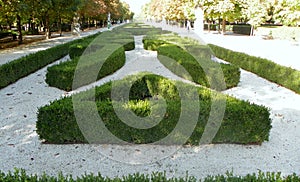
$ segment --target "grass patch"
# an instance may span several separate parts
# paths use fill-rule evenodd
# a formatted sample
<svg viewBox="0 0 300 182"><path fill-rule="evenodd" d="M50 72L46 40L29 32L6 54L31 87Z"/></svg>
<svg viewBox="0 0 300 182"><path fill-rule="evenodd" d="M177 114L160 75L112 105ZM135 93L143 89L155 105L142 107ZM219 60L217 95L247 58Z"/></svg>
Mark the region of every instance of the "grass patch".
<svg viewBox="0 0 300 182"><path fill-rule="evenodd" d="M91 90L77 94L72 97L63 98L39 109L38 113L37 132L42 140L49 143L87 143L86 135L81 131L74 113L75 111L81 119L87 119L85 125L85 130L89 135L99 136L98 134L107 129L118 138L129 143L141 144L152 143L162 139L170 134L177 125L182 113L186 113L184 116L184 127L178 130L171 140L163 144L169 145L180 144L186 137L185 144L198 145L208 122L210 114L213 116L219 115L220 110L211 110L213 103L221 103L224 99L227 103L225 110L224 117L218 122L217 119L213 125L221 125L211 143L218 143L259 144L268 139L271 126L270 115L267 108L236 99L208 89L203 87L196 87L192 85L176 81L169 80L160 76L145 73L140 75L130 76L113 84L120 90L116 93L114 91L115 101L111 100L112 90L112 81L106 84L95 88L95 93ZM158 123L154 123L155 119L146 120L145 126L154 126L146 129L137 129L126 124L121 120L116 112L116 109L126 112L133 111L134 115L142 117L147 117L151 112L155 117L163 119ZM92 127L95 121L99 122L94 115L93 110L98 113L105 126L96 125L89 129L89 121ZM93 143L111 143L106 137L96 137ZM129 101L124 100L123 95L126 95L126 87L129 83L133 83L129 93ZM76 109L73 108L74 97L79 104ZM188 135L185 127L191 127L193 128ZM182 88L184 92L179 92L178 88ZM196 89L196 93L190 92ZM158 112L165 110L162 114ZM196 102L198 98L201 102Z"/></svg>
<svg viewBox="0 0 300 182"><path fill-rule="evenodd" d="M271 61L266 59L248 55L248 54L237 52L211 44L209 45L217 57L238 66L246 70L256 74L261 77L278 84L295 92L300 94L300 71L293 69L289 67L282 66Z"/></svg>

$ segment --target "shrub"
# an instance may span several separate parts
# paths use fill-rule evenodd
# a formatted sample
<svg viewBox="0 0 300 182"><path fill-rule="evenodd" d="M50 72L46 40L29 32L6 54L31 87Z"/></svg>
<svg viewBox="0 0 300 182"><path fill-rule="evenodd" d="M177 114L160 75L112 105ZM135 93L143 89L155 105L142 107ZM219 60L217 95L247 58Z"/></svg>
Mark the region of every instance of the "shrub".
<svg viewBox="0 0 300 182"><path fill-rule="evenodd" d="M64 90L69 91L94 82L104 77L113 73L117 70L121 68L125 63L125 55L124 48L119 45L114 45L110 44L112 45L107 45L100 49L94 52L85 55L81 57L74 58L73 60L62 63L48 68L46 76L46 82L51 86L59 88ZM73 84L75 73L81 77L79 79L77 76L76 82ZM80 60L82 64L77 64ZM92 73L98 73L96 75ZM111 53L111 55L106 55Z"/></svg>
<svg viewBox="0 0 300 182"><path fill-rule="evenodd" d="M294 91L299 94L300 92L300 71L287 67L277 64L269 60L261 58L248 55L244 53L237 52L227 49L211 44L209 45L217 57L231 63L236 65L246 70L254 73L272 82L276 83L289 89Z"/></svg>
<svg viewBox="0 0 300 182"><path fill-rule="evenodd" d="M233 65L229 65L216 63L211 60L211 52L209 47L200 45L195 42L188 40L190 39L185 40L177 37L171 36L164 37L159 37L162 39L152 39L149 37L144 38L144 48L152 50L157 51L159 56L158 57L162 64L179 76L204 86L209 87L211 86L210 83L214 83L212 87L213 89L222 90L225 88L223 87L230 88L235 87L239 83L240 77L240 71L238 67ZM178 64L184 67L188 72L192 78L188 78L178 67ZM181 47L167 42L167 41L176 42L183 47ZM221 74L223 74L224 79L226 86L222 84L223 79ZM178 63L173 63L172 60L167 59L166 57L170 58L176 61ZM193 52L193 55L189 54Z"/></svg>
<svg viewBox="0 0 300 182"><path fill-rule="evenodd" d="M233 32L237 34L248 35L250 35L251 31L251 25L233 25Z"/></svg>
<svg viewBox="0 0 300 182"><path fill-rule="evenodd" d="M98 50L107 44L120 44L124 47L125 51L130 51L134 49L135 48L135 44L133 36L129 34L127 34L123 32L103 32L101 36L101 40L97 39L96 42L91 42L95 39L89 39L83 40L80 42L76 44L71 45L69 49L69 54L71 59L74 59L75 57L79 57L85 52L89 53L94 52Z"/></svg>
<svg viewBox="0 0 300 182"><path fill-rule="evenodd" d="M0 88L3 88L32 73L63 57L67 55L70 45L74 44L80 41L81 40L74 40L74 41L63 44L50 48L49 49L36 52L7 63L0 66ZM90 38L98 35L93 35Z"/></svg>
<svg viewBox="0 0 300 182"><path fill-rule="evenodd" d="M14 173L10 171L6 174L0 171L0 181L5 182L10 182L12 181L17 182L21 182L25 181L30 182L41 182L48 181L55 182L64 181L69 182L94 181L117 182L148 181L178 182L192 182L203 181L193 176L188 175L188 174L184 177L167 177L166 172L153 172L150 174L139 174L141 173L130 174L126 176L111 178L106 177L102 176L100 172L97 174L86 174L79 177L75 178L71 176L65 176L61 173L58 174L57 177L50 176L44 173L40 176L34 175L28 175L24 169L15 169ZM300 178L296 173L282 177L282 174L279 172L268 172L264 173L260 171L258 174L248 174L244 176L235 176L232 172L228 172L224 175L208 176L203 179L204 182L222 181L231 182L238 182L249 181L256 182L266 181L273 182L277 181L284 182L299 182Z"/></svg>
<svg viewBox="0 0 300 182"><path fill-rule="evenodd" d="M95 88L95 94L90 90L75 95L72 97L80 100L80 105L76 110L80 117L86 117L90 119L90 115L93 108L93 103L96 102L97 109L106 128L117 137L129 143L151 143L159 140L170 134L177 124L182 109L182 102L187 103L184 112L193 113L186 117L187 126L197 112L200 114L194 130L188 140L187 144L198 145L211 112L221 112L219 111L211 111L212 97L217 103L225 99L227 103L224 117L219 130L212 143L220 143L259 144L268 139L271 126L268 109L245 101L241 101L231 97L215 92L203 87L198 87L182 82L169 80L160 76L145 73L140 75L131 76L119 81L115 81L114 86L120 90L115 94L114 105L111 96L112 82L103 85ZM37 131L41 139L49 143L88 143L80 130L74 114L74 109L71 96L62 99L55 101L48 105L40 108L38 112ZM164 109L159 98L164 98L166 105L166 112L162 117L162 121L155 126L148 129L139 129L128 126L119 118L115 111L116 108L121 108L126 111L133 110L136 115L145 117L150 113L155 111ZM129 95L130 100L125 102L123 96L126 89L122 89L130 83L133 83ZM179 131L173 141L167 145L180 143L185 131ZM100 127L99 131L95 131L98 126L88 129L90 135L94 132L99 133L103 128ZM96 143L111 143L103 138L97 138ZM157 104L150 107L148 102L153 99L157 100ZM183 88L185 94L179 96L178 87ZM196 94L191 93L191 89L196 89L198 93ZM200 98L200 105L196 102L196 98ZM200 111L196 109L200 107Z"/></svg>
<svg viewBox="0 0 300 182"><path fill-rule="evenodd" d="M204 24L204 30L208 30L210 25L210 30L212 31L216 31L218 29L218 25L216 24Z"/></svg>

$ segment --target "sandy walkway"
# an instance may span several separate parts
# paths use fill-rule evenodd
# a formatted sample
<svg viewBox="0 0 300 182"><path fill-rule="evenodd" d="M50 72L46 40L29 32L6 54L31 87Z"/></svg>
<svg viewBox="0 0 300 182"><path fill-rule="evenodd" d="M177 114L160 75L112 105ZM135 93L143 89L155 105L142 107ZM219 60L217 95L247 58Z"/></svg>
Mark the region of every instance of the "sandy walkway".
<svg viewBox="0 0 300 182"><path fill-rule="evenodd" d="M101 28L99 29L91 30L82 32L81 31L80 36L75 36L70 33L69 32L62 35L62 37L56 37L48 40L44 40L25 45L22 45L17 47L5 49L0 49L0 53L1 57L0 61L0 65L19 58L31 53L38 52L36 51L44 50L57 45L71 41L76 39L94 34L98 32L105 31L108 29L106 28Z"/></svg>
<svg viewBox="0 0 300 182"><path fill-rule="evenodd" d="M121 176L136 172L145 173L151 173L155 171L166 171L169 176L185 176L186 172L199 178L209 175L222 174L228 170L240 175L261 171L280 171L284 174L290 174L294 172L300 175L300 156L299 152L300 146L300 96L286 89L262 79L251 73L243 71L239 86L225 92L233 96L270 107L272 115L273 127L269 141L260 146L222 145L209 145L197 147L184 147L174 153L177 149L173 147L159 146L122 146L100 145L47 145L41 144L35 131L36 113L38 108L66 94L58 89L48 87L45 82L46 67L32 74L5 88L0 90L1 105L0 110L0 170L4 171L13 170L14 167L26 169L30 173L40 174L44 171L50 175L56 175L59 171L76 176L86 173L101 173L106 176ZM123 73L134 72L141 67L141 61L145 60L145 69L160 73L172 75L165 71L159 62L146 64L147 59L153 59L154 53L141 50L138 44L137 50L128 52L126 66L109 79L124 77ZM138 165L133 163L151 162ZM145 152L152 155L144 156Z"/></svg>

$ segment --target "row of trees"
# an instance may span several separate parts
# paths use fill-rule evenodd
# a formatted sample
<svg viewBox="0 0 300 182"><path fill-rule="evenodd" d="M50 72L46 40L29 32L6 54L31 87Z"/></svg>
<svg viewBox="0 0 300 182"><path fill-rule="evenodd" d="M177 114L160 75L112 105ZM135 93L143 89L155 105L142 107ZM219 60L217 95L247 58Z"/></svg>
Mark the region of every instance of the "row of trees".
<svg viewBox="0 0 300 182"><path fill-rule="evenodd" d="M196 17L193 12L196 7L199 7L203 10L205 18L208 23L218 20L223 22L222 30L225 31L225 22L242 22L251 24L254 28L264 23L278 23L290 26L300 26L300 0L151 0L151 2L145 5L143 9L144 16L148 19L177 21L188 20L194 21Z"/></svg>
<svg viewBox="0 0 300 182"><path fill-rule="evenodd" d="M33 31L37 30L37 27L43 27L46 34L46 38L51 38L51 28L55 23L61 33L62 23L71 24L75 16L79 17L82 24L87 23L88 25L91 21L96 22L96 26L100 24L104 25L107 20L108 13L111 13L111 20L121 20L132 19L134 14L130 10L128 4L119 0L0 0L0 27L9 27L10 30L14 24L18 25L17 26L19 37L19 43L22 43L22 33L23 25L26 24L28 25L28 30Z"/></svg>

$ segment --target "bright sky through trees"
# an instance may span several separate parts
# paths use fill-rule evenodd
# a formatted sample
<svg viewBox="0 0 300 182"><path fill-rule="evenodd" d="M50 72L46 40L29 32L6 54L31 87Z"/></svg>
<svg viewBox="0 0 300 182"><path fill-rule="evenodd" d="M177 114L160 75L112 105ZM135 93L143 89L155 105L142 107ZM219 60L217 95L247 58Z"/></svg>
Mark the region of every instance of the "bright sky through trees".
<svg viewBox="0 0 300 182"><path fill-rule="evenodd" d="M150 0L122 0L125 2L129 4L130 6L130 10L132 11L137 15L141 13L142 8L143 4L144 6L145 4L150 2Z"/></svg>

